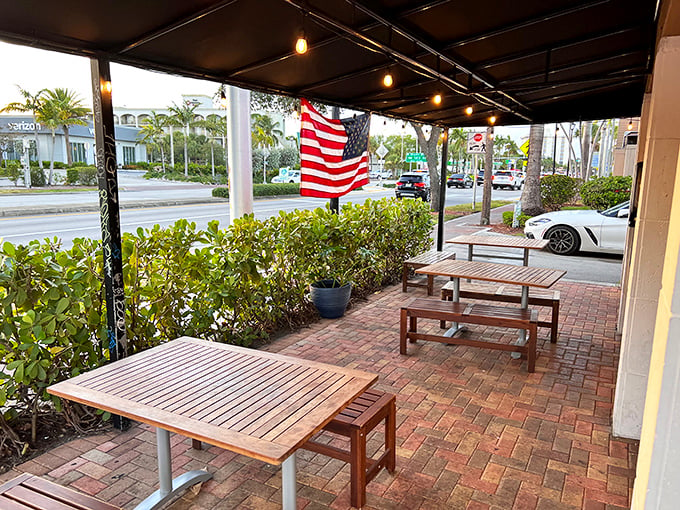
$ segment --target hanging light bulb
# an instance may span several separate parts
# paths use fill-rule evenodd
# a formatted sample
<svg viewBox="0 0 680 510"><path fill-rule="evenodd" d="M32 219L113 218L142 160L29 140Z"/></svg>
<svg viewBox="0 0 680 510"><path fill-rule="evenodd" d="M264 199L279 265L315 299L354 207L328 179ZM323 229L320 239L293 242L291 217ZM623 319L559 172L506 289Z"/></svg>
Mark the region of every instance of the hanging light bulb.
<svg viewBox="0 0 680 510"><path fill-rule="evenodd" d="M491 125L495 124L497 119L495 115L491 115L488 120Z"/></svg>
<svg viewBox="0 0 680 510"><path fill-rule="evenodd" d="M221 86L220 89L220 97L219 101L221 106L225 108L226 108L227 104L226 94L225 93L224 86Z"/></svg>
<svg viewBox="0 0 680 510"><path fill-rule="evenodd" d="M383 85L386 87L390 87L392 86L394 82L393 77L390 71L387 71L384 76L383 79Z"/></svg>
<svg viewBox="0 0 680 510"><path fill-rule="evenodd" d="M433 96L432 101L435 105L440 105L442 101L442 97L441 94L438 93Z"/></svg>
<svg viewBox="0 0 680 510"><path fill-rule="evenodd" d="M308 45L304 32L302 32L298 38L295 45L295 52L301 55L306 53L308 49Z"/></svg>
<svg viewBox="0 0 680 510"><path fill-rule="evenodd" d="M472 115L473 111L473 107L472 106L468 106L465 110L465 114L468 116Z"/></svg>
<svg viewBox="0 0 680 510"><path fill-rule="evenodd" d="M630 132L633 128L633 124L632 119L629 119L629 122L627 127Z"/></svg>

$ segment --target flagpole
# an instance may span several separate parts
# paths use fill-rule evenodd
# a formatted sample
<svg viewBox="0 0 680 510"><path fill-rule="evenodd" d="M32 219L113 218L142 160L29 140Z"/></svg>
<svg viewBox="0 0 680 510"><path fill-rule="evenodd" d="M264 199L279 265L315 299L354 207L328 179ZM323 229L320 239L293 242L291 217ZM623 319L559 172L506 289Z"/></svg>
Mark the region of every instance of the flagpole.
<svg viewBox="0 0 680 510"><path fill-rule="evenodd" d="M339 197L331 198L330 199L329 207L330 205L330 210L336 214L339 214ZM339 121L340 115L340 109L336 106L332 106L332 113L331 118Z"/></svg>
<svg viewBox="0 0 680 510"><path fill-rule="evenodd" d="M442 149L442 157L440 175L440 191L439 195L440 201L439 205L438 218L437 251L443 251L444 220L444 216L446 193L446 180L448 156L448 128L445 128L443 132Z"/></svg>

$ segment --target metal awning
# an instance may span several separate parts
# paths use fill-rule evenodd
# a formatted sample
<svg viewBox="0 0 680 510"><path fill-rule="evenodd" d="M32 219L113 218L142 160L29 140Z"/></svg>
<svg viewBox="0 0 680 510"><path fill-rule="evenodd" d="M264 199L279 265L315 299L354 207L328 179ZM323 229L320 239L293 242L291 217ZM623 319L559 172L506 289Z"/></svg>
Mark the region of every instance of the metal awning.
<svg viewBox="0 0 680 510"><path fill-rule="evenodd" d="M540 0L467 2L450 0L200 0L32 1L4 2L0 19L0 40L91 57L98 56L120 63L263 91L313 99L330 104L442 126L483 125L491 114L497 115L497 125L540 123L634 116L639 115L647 77L651 72L658 6L656 0ZM301 56L294 52L295 41L302 30L309 41L309 52ZM382 78L388 69L395 78L392 88L383 87ZM441 93L442 103L435 107L430 98ZM476 111L468 117L463 110L472 105Z"/></svg>

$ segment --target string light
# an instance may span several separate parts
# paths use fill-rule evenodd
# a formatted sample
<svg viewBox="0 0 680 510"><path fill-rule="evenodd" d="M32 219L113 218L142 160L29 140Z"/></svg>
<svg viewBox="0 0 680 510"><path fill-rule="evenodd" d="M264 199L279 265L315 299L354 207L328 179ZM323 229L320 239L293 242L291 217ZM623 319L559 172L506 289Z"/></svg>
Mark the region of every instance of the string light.
<svg viewBox="0 0 680 510"><path fill-rule="evenodd" d="M383 81L383 85L386 87L390 87L392 86L394 82L392 74L388 71L384 74Z"/></svg>
<svg viewBox="0 0 680 510"><path fill-rule="evenodd" d="M495 124L497 119L495 115L491 115L488 120L491 125Z"/></svg>
<svg viewBox="0 0 680 510"><path fill-rule="evenodd" d="M473 111L474 111L472 106L468 106L465 110L465 114L468 116L472 115Z"/></svg>
<svg viewBox="0 0 680 510"><path fill-rule="evenodd" d="M633 124L632 119L629 119L628 128L629 131L632 131L633 128Z"/></svg>
<svg viewBox="0 0 680 510"><path fill-rule="evenodd" d="M110 81L104 81L101 86L101 88L102 92L111 93L112 89L112 86Z"/></svg>
<svg viewBox="0 0 680 510"><path fill-rule="evenodd" d="M295 45L295 52L301 55L306 53L308 49L308 45L304 32L302 32L298 38Z"/></svg>
<svg viewBox="0 0 680 510"><path fill-rule="evenodd" d="M442 101L442 97L441 94L438 93L433 96L432 101L435 105L440 105Z"/></svg>
<svg viewBox="0 0 680 510"><path fill-rule="evenodd" d="M225 95L224 87L220 87L220 99L219 101L221 106L226 108L227 104L226 93Z"/></svg>

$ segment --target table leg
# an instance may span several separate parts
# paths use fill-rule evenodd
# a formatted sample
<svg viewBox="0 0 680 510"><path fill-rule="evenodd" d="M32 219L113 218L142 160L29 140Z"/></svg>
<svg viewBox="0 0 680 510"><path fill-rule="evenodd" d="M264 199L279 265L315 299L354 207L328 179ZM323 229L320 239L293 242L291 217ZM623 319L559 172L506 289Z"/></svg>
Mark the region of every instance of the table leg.
<svg viewBox="0 0 680 510"><path fill-rule="evenodd" d="M529 258L529 250L528 248L524 248L523 263L524 266L528 266Z"/></svg>
<svg viewBox="0 0 680 510"><path fill-rule="evenodd" d="M187 488L197 483L207 481L213 476L205 470L196 470L185 473L172 480L171 452L170 447L169 433L166 429L156 428L157 442L158 471L159 475L159 490L153 493L135 507L135 510L155 510L160 508L172 499L176 497Z"/></svg>
<svg viewBox="0 0 680 510"><path fill-rule="evenodd" d="M456 303L460 301L460 278L452 278L453 285L452 296L452 301ZM452 337L458 332L466 328L464 326L460 326L458 322L453 322L451 327L445 332L443 336L448 337Z"/></svg>
<svg viewBox="0 0 680 510"><path fill-rule="evenodd" d="M529 286L522 286L521 301L521 309L528 309L528 302ZM525 345L527 341L526 336L527 330L520 330L519 332L517 341L515 341L515 345L521 346ZM515 359L519 359L522 355L518 352L512 352L511 357Z"/></svg>
<svg viewBox="0 0 680 510"><path fill-rule="evenodd" d="M296 456L294 452L290 457L283 461L282 466L282 496L283 510L296 510L297 491L296 484Z"/></svg>
<svg viewBox="0 0 680 510"><path fill-rule="evenodd" d="M473 244L469 244L468 247L468 261L472 261L473 259L473 252L474 246ZM470 283L471 281L471 279L467 279L467 282Z"/></svg>

